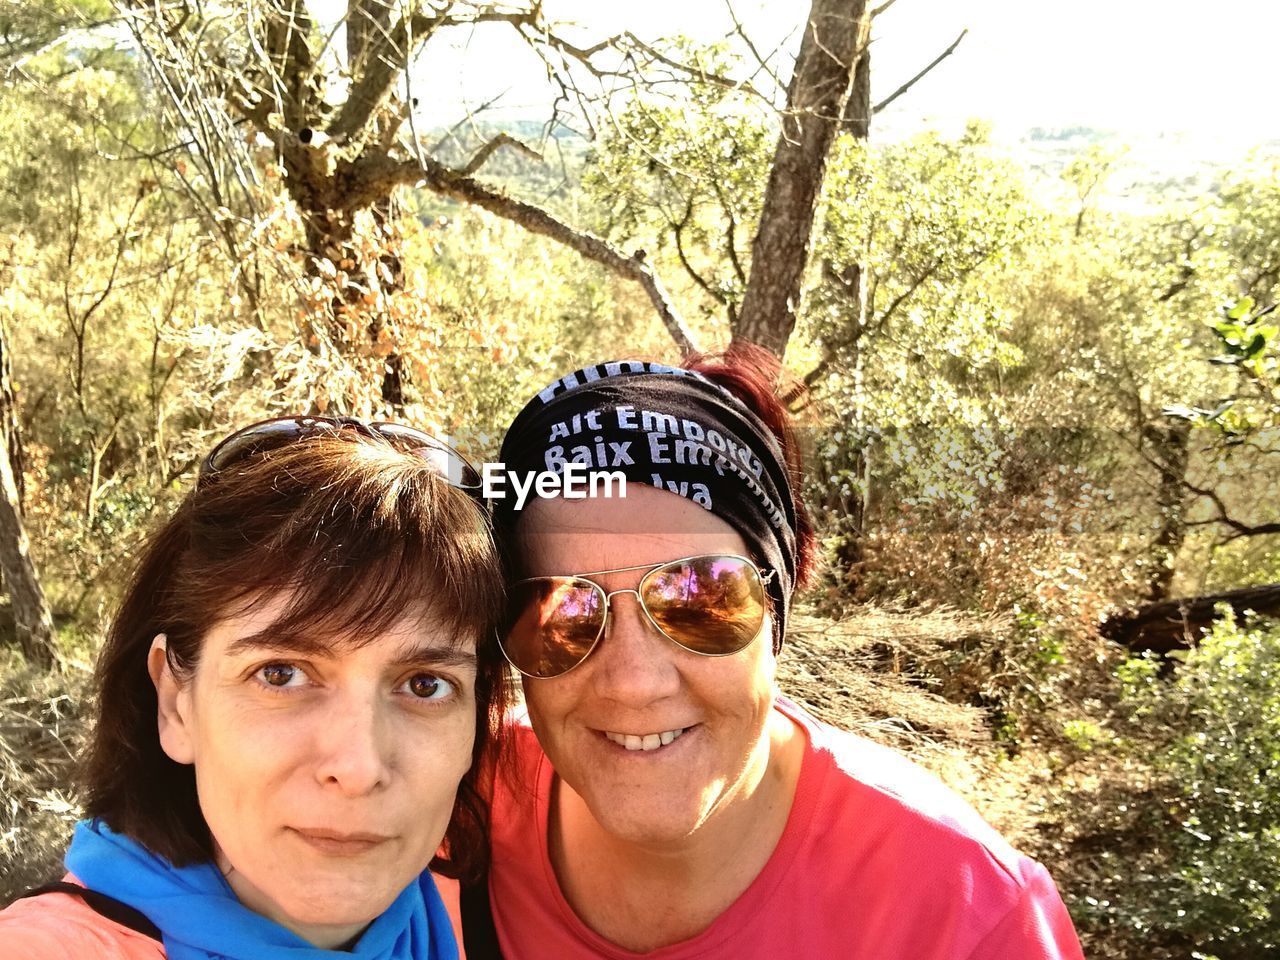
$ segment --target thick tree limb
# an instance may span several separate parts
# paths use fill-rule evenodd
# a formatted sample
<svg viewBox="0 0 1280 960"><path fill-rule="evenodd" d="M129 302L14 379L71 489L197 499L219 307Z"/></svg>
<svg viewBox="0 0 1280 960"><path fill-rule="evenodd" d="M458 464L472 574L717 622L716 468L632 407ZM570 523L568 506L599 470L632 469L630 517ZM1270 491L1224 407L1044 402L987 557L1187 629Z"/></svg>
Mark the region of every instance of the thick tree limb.
<svg viewBox="0 0 1280 960"><path fill-rule="evenodd" d="M1267 584L1210 595L1179 598L1141 605L1109 616L1100 624L1099 631L1102 636L1136 651L1150 651L1162 654L1193 647L1218 619L1217 608L1223 604L1229 605L1238 616L1248 611L1269 616L1280 615L1280 584Z"/></svg>
<svg viewBox="0 0 1280 960"><path fill-rule="evenodd" d="M285 122L291 126L300 126L307 107L307 89L312 83L315 66L307 40L312 27L309 13L303 0L277 0L275 13L267 19L265 34L267 60L275 69L275 79L286 92L282 105L285 109Z"/></svg>
<svg viewBox="0 0 1280 960"><path fill-rule="evenodd" d="M588 232L579 230L557 219L545 210L510 196L425 156L420 160L400 161L384 158L358 161L353 167L353 181L360 182L371 197L383 195L396 185L422 183L435 192L480 208L511 221L534 233L548 237L569 247L588 259L600 264L615 274L638 283L645 291L666 328L682 352L696 352L696 345L641 250L629 257L607 241Z"/></svg>
<svg viewBox="0 0 1280 960"><path fill-rule="evenodd" d="M368 118L379 109L391 91L396 80L406 68L415 50L421 47L446 20L442 17L418 16L404 17L389 31L375 33L368 38L363 58L364 70L350 90L347 99L328 129L329 136L339 139L346 139L367 126Z"/></svg>
<svg viewBox="0 0 1280 960"><path fill-rule="evenodd" d="M11 360L4 327L0 323L0 403L6 407L0 413L0 420L15 425L15 433L11 436L8 430L0 430L0 567L12 607L18 644L31 662L47 667L53 663L56 655L55 632L50 609L31 554L30 543L23 519L17 478L13 472L9 444L11 439L16 441L16 413L10 405L14 399L10 376Z"/></svg>
<svg viewBox="0 0 1280 960"><path fill-rule="evenodd" d="M889 96L875 105L872 111L873 115L879 113L898 98L907 92L920 80L930 72L945 59L953 53L968 31L966 27L944 51L922 70L901 86Z"/></svg>

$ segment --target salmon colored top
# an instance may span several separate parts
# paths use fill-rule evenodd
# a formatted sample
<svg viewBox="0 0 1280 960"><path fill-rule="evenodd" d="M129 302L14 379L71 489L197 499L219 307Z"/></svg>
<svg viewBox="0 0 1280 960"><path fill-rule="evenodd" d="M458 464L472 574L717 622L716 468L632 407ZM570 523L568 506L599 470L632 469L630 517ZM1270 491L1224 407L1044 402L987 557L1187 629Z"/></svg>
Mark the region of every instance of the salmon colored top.
<svg viewBox="0 0 1280 960"><path fill-rule="evenodd" d="M144 934L121 925L97 913L78 896L64 893L48 893L16 901L0 913L0 960L149 960L163 960L165 953L162 943ZM64 880L74 883L79 881L68 873Z"/></svg>
<svg viewBox="0 0 1280 960"><path fill-rule="evenodd" d="M0 913L0 960L163 960L165 953L160 942L98 914L78 896L61 893L49 893L16 901ZM435 876L459 945L459 960L466 960L461 948L461 924L457 881ZM80 882L69 872L63 879L74 884Z"/></svg>
<svg viewBox="0 0 1280 960"><path fill-rule="evenodd" d="M1014 850L962 800L931 775L894 751L819 722L795 705L779 699L776 707L804 731L808 740L795 796L784 832L765 867L748 889L702 933L688 940L639 955L603 939L578 918L559 887L547 847L549 802L554 773L528 726L516 729L516 751L520 772L534 796L497 786L491 819L493 852L490 892L497 935L506 960L776 960L780 958L839 958L843 960L1083 960L1071 921L1049 874L1041 865Z"/></svg>

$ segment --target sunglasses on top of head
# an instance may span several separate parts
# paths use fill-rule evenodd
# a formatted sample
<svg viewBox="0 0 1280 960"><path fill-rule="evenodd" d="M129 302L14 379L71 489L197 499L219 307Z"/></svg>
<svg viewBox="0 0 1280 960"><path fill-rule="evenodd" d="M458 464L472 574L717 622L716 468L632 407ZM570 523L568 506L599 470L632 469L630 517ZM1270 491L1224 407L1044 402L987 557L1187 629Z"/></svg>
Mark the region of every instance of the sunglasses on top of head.
<svg viewBox="0 0 1280 960"><path fill-rule="evenodd" d="M478 471L464 456L444 441L413 427L384 421L367 421L360 418L294 415L268 419L251 424L232 433L217 444L202 462L198 472L197 485L207 482L219 471L253 456L279 448L304 438L327 435L341 436L345 430L367 439L386 443L398 450L420 457L451 485L465 491L482 503L487 503L481 497L482 481Z"/></svg>
<svg viewBox="0 0 1280 960"><path fill-rule="evenodd" d="M610 598L621 593L635 594L648 621L663 636L692 653L713 657L728 656L745 648L759 635L765 623L768 606L765 586L775 574L763 572L752 560L732 554L710 554L679 559L652 565L644 564L569 576L546 576L523 579L510 586L507 624L500 634L500 645L508 661L525 676L541 679L559 677L583 662L599 644L608 620ZM646 570L636 589L607 591L590 577L635 570Z"/></svg>

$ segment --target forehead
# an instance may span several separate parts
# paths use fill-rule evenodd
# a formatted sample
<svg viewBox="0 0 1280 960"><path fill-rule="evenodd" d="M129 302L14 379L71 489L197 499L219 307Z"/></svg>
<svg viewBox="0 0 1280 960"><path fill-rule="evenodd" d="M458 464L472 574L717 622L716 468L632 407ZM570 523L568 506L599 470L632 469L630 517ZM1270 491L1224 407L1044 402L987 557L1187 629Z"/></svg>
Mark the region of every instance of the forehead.
<svg viewBox="0 0 1280 960"><path fill-rule="evenodd" d="M431 654L457 653L466 657L475 653L474 637L459 634L452 626L422 607L407 610L375 635L360 634L343 628L325 629L322 623L296 633L281 629L281 624L287 624L293 595L288 592L255 595L210 625L205 634L201 650L202 659L224 655L232 656L268 647L310 655L337 657L356 654L367 649L376 657L401 657L420 651Z"/></svg>
<svg viewBox="0 0 1280 960"><path fill-rule="evenodd" d="M709 510L681 496L642 484L628 483L625 498L536 499L526 507L516 529L516 545L522 561L531 573L551 573L649 563L708 553L727 553L750 556L746 543L733 527Z"/></svg>

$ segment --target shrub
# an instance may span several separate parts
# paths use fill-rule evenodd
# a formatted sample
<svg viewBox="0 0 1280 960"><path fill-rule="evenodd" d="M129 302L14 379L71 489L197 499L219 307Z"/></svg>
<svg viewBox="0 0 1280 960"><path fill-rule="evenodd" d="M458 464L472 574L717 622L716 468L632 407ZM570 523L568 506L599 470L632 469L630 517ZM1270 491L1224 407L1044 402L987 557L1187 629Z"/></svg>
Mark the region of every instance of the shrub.
<svg viewBox="0 0 1280 960"><path fill-rule="evenodd" d="M1280 622L1258 619L1241 623L1224 607L1223 618L1178 669L1172 684L1162 680L1152 660L1129 661L1119 674L1136 718L1158 739L1149 761L1162 778L1159 844L1164 870L1145 871L1124 903L1115 905L1125 925L1180 937L1221 957L1274 956L1280 948Z"/></svg>

